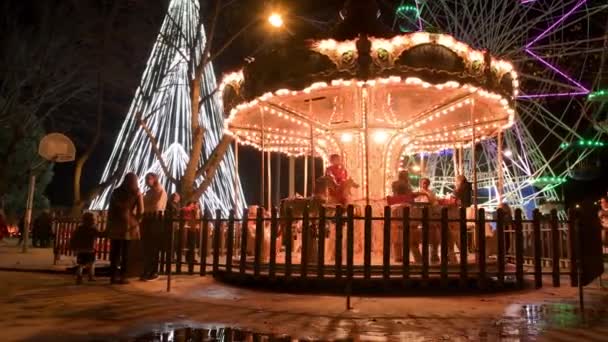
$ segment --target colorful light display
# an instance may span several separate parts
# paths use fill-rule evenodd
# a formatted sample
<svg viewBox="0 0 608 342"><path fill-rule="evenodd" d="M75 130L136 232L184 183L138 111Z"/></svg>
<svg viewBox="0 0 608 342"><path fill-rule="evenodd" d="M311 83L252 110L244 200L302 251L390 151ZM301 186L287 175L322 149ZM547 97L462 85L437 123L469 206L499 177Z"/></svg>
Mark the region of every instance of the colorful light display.
<svg viewBox="0 0 608 342"><path fill-rule="evenodd" d="M183 174L192 142L192 134L190 124L190 106L188 62L183 51L188 51L195 41L198 19L198 1L186 0L172 0L158 38L153 48L139 86L115 144L112 154L103 174L102 181L111 176L117 169L123 154L128 154L127 167L122 173L135 172L143 183L144 174L151 172L157 172L168 193L177 191L177 186L167 179L154 153L150 140L137 121L138 112L156 139L158 147L173 178L178 179ZM219 208L226 216L230 208L244 206L245 202L239 179L235 174L235 161L233 152L229 150L220 164L213 182L199 201L204 208L213 211ZM219 95L210 98L203 106L200 112L200 123L205 130L204 141L203 162L208 159L223 135L224 120ZM204 98L215 90L217 85L213 67L210 63L206 66L201 85L201 97ZM113 184L91 203L91 209L107 209L110 194L117 184ZM204 30L201 26L201 38L200 47L206 43ZM125 146L127 138L134 133L133 141L129 146ZM202 177L197 180L198 185L203 181Z"/></svg>

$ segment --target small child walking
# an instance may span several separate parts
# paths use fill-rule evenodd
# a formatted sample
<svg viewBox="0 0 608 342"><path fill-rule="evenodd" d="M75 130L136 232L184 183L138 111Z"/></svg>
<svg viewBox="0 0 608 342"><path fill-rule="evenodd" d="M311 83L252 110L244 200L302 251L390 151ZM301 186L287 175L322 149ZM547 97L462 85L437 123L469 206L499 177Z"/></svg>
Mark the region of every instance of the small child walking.
<svg viewBox="0 0 608 342"><path fill-rule="evenodd" d="M70 246L77 254L77 262L78 266L76 283L81 285L83 276L83 270L86 266L89 270L89 281L94 281L95 267L95 242L99 234L95 224L95 215L90 212L85 212L82 217L82 223L74 232L70 242Z"/></svg>

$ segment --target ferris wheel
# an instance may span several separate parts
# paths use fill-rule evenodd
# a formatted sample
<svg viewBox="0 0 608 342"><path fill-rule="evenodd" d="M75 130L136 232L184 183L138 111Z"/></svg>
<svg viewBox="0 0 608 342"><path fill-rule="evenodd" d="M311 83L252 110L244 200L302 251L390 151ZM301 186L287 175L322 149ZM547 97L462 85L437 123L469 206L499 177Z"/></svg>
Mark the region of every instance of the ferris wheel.
<svg viewBox="0 0 608 342"><path fill-rule="evenodd" d="M494 208L499 204L496 192L498 161L503 159L504 201L532 209L543 202L560 200L559 187L577 166L583 165L604 130L592 130L590 122L604 122L604 104L587 102L589 95L600 91L602 79L606 79L605 71L608 7L605 1L581 0L492 0L401 0L395 10L393 29L403 32L423 31L446 33L476 48L489 50L493 54L512 61L520 77L520 92L517 99L517 123L504 134L502 148L497 148L496 140L489 140L478 146L477 174L480 199L486 207ZM410 158L411 163L425 163L426 174L431 177L436 188L441 192L449 189L453 180L454 170L453 155L444 153ZM464 151L465 161L471 158L471 151ZM574 150L567 147L580 145L586 148ZM498 151L502 151L503 158L497 158ZM470 167L465 173L471 173Z"/></svg>

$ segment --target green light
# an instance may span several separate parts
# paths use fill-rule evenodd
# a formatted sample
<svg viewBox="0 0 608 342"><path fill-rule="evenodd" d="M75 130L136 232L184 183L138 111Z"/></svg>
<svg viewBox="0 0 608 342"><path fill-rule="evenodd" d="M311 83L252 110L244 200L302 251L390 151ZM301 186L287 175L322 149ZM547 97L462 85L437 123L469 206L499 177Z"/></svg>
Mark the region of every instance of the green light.
<svg viewBox="0 0 608 342"><path fill-rule="evenodd" d="M400 18L405 18L409 17L413 15L413 18L416 19L419 17L420 13L416 6L410 5L400 5L402 6L398 6L395 12L395 15Z"/></svg>
<svg viewBox="0 0 608 342"><path fill-rule="evenodd" d="M587 99L590 101L608 101L608 89L601 89L599 90L598 90L589 94Z"/></svg>
<svg viewBox="0 0 608 342"><path fill-rule="evenodd" d="M566 178L564 177L550 176L543 176L533 179L531 179L530 182L531 183L538 186L551 185L557 185L562 184L566 182Z"/></svg>
<svg viewBox="0 0 608 342"><path fill-rule="evenodd" d="M608 145L604 142L602 141L590 140L578 140L575 145L578 146L586 148L589 147L603 147ZM563 142L558 146L562 149L567 149L567 148L571 147L571 143L565 142Z"/></svg>

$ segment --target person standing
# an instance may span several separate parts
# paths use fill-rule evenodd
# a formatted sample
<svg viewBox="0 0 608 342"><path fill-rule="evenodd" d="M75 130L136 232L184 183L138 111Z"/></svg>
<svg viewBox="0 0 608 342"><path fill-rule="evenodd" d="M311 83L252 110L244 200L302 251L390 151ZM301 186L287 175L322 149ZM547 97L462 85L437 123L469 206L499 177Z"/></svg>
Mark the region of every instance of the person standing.
<svg viewBox="0 0 608 342"><path fill-rule="evenodd" d="M140 279L144 281L154 280L158 279L158 268L160 248L162 239L162 223L154 215L160 212L164 212L167 204L167 195L162 184L160 184L158 175L154 173L148 173L145 177L145 181L148 188L144 196L144 213L147 215L142 228L142 238L144 254L144 268L143 273Z"/></svg>
<svg viewBox="0 0 608 342"><path fill-rule="evenodd" d="M32 243L33 247L47 248L49 247L52 233L52 219L50 215L47 211L43 211L33 222L32 235Z"/></svg>
<svg viewBox="0 0 608 342"><path fill-rule="evenodd" d="M140 221L143 211L143 199L138 186L138 177L133 173L127 173L121 185L112 192L108 213L107 232L107 237L111 240L110 255L111 284L128 284L127 276L127 271L129 247L131 240L140 240Z"/></svg>
<svg viewBox="0 0 608 342"><path fill-rule="evenodd" d="M471 183L467 181L466 177L463 175L458 175L456 178L455 188L453 193L453 197L455 197L458 203L462 207L470 207L472 204L472 187Z"/></svg>
<svg viewBox="0 0 608 342"><path fill-rule="evenodd" d="M86 266L89 271L88 277L89 281L94 281L95 269L95 242L99 234L95 224L95 218L94 214L90 212L85 212L82 217L82 223L74 232L70 241L70 248L77 253L77 265L78 263L76 283L81 284L82 282L83 270Z"/></svg>
<svg viewBox="0 0 608 342"><path fill-rule="evenodd" d="M604 250L608 250L608 196L603 196L600 200L600 208L598 212L598 216L602 229L602 242Z"/></svg>
<svg viewBox="0 0 608 342"><path fill-rule="evenodd" d="M2 240L6 237L9 237L8 225L5 220L4 215L1 211L0 213L0 241L4 241Z"/></svg>

